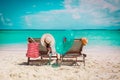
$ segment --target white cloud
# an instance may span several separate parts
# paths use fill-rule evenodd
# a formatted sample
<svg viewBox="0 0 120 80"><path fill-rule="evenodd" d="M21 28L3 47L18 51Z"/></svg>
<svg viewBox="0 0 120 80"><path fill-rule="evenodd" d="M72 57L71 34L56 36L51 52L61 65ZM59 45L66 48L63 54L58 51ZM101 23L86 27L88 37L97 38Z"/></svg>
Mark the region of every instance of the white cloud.
<svg viewBox="0 0 120 80"><path fill-rule="evenodd" d="M78 14L74 14L72 15L73 19L80 19L80 15Z"/></svg>
<svg viewBox="0 0 120 80"><path fill-rule="evenodd" d="M111 12L119 9L119 8L114 5L109 3L104 0L76 0L78 1L74 0L65 0L64 4L66 9L73 9L78 8L79 10L84 9L84 11L91 10L98 10L107 8L110 9ZM73 6L76 4L76 7ZM117 0L115 1L119 2ZM72 4L73 3L75 4Z"/></svg>
<svg viewBox="0 0 120 80"><path fill-rule="evenodd" d="M3 16L1 16L1 20L3 24L5 24L5 20L4 20Z"/></svg>
<svg viewBox="0 0 120 80"><path fill-rule="evenodd" d="M69 23L69 17L70 18L71 18L70 20L72 20L72 15L70 15L72 14L67 12L69 11L63 10L52 10L50 11L43 11L39 13L35 14L31 14L24 16L24 19L26 23L28 26L42 29L45 28L50 28L54 29L55 27L55 29L59 28L63 28L63 26L60 25L64 25L64 29L65 28L67 28L68 26L68 29L71 23ZM78 18L80 17L76 15L73 17ZM67 16L71 16L71 17L70 17Z"/></svg>
<svg viewBox="0 0 120 80"><path fill-rule="evenodd" d="M25 21L29 27L30 26L32 25L28 16L25 16Z"/></svg>
<svg viewBox="0 0 120 80"><path fill-rule="evenodd" d="M119 18L117 21L115 18L111 17L107 18L104 18L94 19L91 21L97 25L101 25L102 24L104 26L109 26L107 27L112 26L116 26L116 23L119 22L120 22Z"/></svg>
<svg viewBox="0 0 120 80"><path fill-rule="evenodd" d="M13 22L12 24L11 19L7 18L3 18L5 17L2 15L0 15L1 17L1 21L3 25L9 26L13 26Z"/></svg>
<svg viewBox="0 0 120 80"><path fill-rule="evenodd" d="M119 9L117 8L119 7L114 6L116 5L110 4L110 3L103 0L65 0L64 3L64 5L65 9L59 10L42 11L36 14L29 14L25 16L24 17L27 25L32 27L34 26L38 27L36 26L41 26L43 27L47 25L52 26L53 29L55 26L60 24L66 26L65 28L68 28L73 25L74 26L79 26L77 25L84 26L89 25L87 26L95 25L104 26L104 25L106 26L113 25L112 20L114 21L115 19L111 17L107 17L107 16L109 12L113 12ZM48 4L50 4L49 2Z"/></svg>
<svg viewBox="0 0 120 80"><path fill-rule="evenodd" d="M103 9L108 8L110 11L111 12L118 10L118 7L114 6L114 5L102 0L101 1L103 2L99 3L103 5L101 5Z"/></svg>
<svg viewBox="0 0 120 80"><path fill-rule="evenodd" d="M118 8L120 9L120 0L104 0L106 1L111 4L112 4Z"/></svg>
<svg viewBox="0 0 120 80"><path fill-rule="evenodd" d="M72 2L72 0L65 0L64 4L65 8L70 9L71 9L71 5L70 5Z"/></svg>
<svg viewBox="0 0 120 80"><path fill-rule="evenodd" d="M73 16L74 19L81 18L78 20L83 19L80 17L85 17L84 20L86 17L86 20L91 20L90 22L93 24L96 24L105 25L103 24L107 25L111 25L110 21L111 22L109 19L111 19L105 15L109 15L108 14L106 11L107 9L111 12L113 12L120 9L120 7L117 6L112 4L113 3L110 3L104 0L65 0L64 4L66 9L69 11L67 12L71 12ZM115 0L115 1L113 0L113 2L117 4L119 2L120 2L119 0ZM76 3L76 7L75 5ZM88 16L88 19L87 18Z"/></svg>
<svg viewBox="0 0 120 80"><path fill-rule="evenodd" d="M84 0L88 2L84 3L85 5L86 3L88 7L96 9L103 9L107 8L111 10L109 11L114 11L118 8L116 7L112 4L109 3L104 0L88 0L90 1L86 0ZM85 1L83 0L80 2Z"/></svg>

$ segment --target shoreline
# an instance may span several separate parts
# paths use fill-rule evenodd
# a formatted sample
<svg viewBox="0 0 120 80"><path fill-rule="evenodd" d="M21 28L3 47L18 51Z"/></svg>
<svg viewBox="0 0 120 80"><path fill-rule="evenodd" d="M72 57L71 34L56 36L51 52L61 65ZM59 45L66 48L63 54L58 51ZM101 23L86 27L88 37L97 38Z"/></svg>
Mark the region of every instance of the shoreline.
<svg viewBox="0 0 120 80"><path fill-rule="evenodd" d="M113 51L117 52L115 51L120 52L120 46L109 46L105 45L107 46L97 45L87 45L83 47L83 51L88 53L93 52L99 51L97 52L101 51L105 51L103 52L108 51ZM27 43L25 44L17 43L19 44L15 43L17 44L4 44L0 45L0 51L23 51L21 50L26 51L27 49Z"/></svg>

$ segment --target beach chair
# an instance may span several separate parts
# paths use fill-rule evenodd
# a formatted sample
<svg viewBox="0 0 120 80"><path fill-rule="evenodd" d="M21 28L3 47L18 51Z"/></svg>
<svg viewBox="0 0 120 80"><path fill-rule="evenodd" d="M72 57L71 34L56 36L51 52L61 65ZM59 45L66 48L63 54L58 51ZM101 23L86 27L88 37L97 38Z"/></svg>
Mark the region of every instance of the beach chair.
<svg viewBox="0 0 120 80"><path fill-rule="evenodd" d="M46 47L43 46L40 42L41 39L39 38L33 38L35 41L39 43L39 47L38 45L39 51L39 59L33 59L35 60L31 59L33 57L28 57L27 65L28 63L28 66L30 62L34 62L36 61L39 62L37 61L41 62L43 60L48 60L49 62L53 59L59 60L58 59L57 53L56 55L52 55L51 58L48 54L48 51ZM37 56L37 58L38 58L38 57Z"/></svg>
<svg viewBox="0 0 120 80"><path fill-rule="evenodd" d="M71 59L75 58L75 63L79 62L83 62L85 67L85 60L86 54L83 54L82 51L84 45L82 44L81 39L74 39L74 41L72 47L65 53L66 54L61 56L62 61L63 63L65 58L69 59L67 58L73 58ZM78 57L82 57L82 60L78 60Z"/></svg>
<svg viewBox="0 0 120 80"><path fill-rule="evenodd" d="M32 43L28 43L28 47L26 55L28 58L27 63L29 66L30 62L34 62L38 61L39 56L40 58L39 47L39 41L38 40L34 40L36 41ZM36 60L36 58L37 58L37 59Z"/></svg>

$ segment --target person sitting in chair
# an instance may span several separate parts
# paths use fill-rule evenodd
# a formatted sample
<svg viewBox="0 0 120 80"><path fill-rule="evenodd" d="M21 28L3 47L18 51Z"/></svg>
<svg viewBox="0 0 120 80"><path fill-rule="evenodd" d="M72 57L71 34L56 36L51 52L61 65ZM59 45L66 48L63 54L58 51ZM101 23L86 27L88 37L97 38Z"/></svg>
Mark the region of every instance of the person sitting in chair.
<svg viewBox="0 0 120 80"><path fill-rule="evenodd" d="M55 49L55 42L54 37L50 34L44 34L41 39L41 44L45 47L47 48L48 52L49 55L50 53L53 54L56 52Z"/></svg>
<svg viewBox="0 0 120 80"><path fill-rule="evenodd" d="M57 56L57 61L60 57L59 53L58 55L55 49L55 40L53 36L51 34L47 33L45 34L41 37L41 41L40 39L42 45L47 48L48 52L47 53L51 59L51 56Z"/></svg>

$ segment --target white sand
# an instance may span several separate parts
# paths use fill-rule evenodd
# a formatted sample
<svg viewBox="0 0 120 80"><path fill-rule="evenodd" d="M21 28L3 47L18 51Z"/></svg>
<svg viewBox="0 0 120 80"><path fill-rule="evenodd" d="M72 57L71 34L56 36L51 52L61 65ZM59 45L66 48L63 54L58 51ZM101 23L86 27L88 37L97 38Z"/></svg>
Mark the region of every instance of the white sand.
<svg viewBox="0 0 120 80"><path fill-rule="evenodd" d="M79 63L81 64L78 66L70 66L66 64L67 65L61 65L60 67L54 68L52 66L48 65L26 65L27 59L25 55L26 51L24 51L27 49L23 48L22 47L22 49L18 46L16 46L15 50L4 50L9 47L4 46L6 47L0 47L0 80L120 80L120 56L119 49L116 50L118 51L114 53L114 51L110 53L105 51L106 50L99 51L99 52L95 49L91 50L90 47L87 51L87 47L85 52L87 55L86 62L86 66L84 67L83 63ZM23 49L25 50L21 50ZM93 51L95 50L95 52Z"/></svg>

